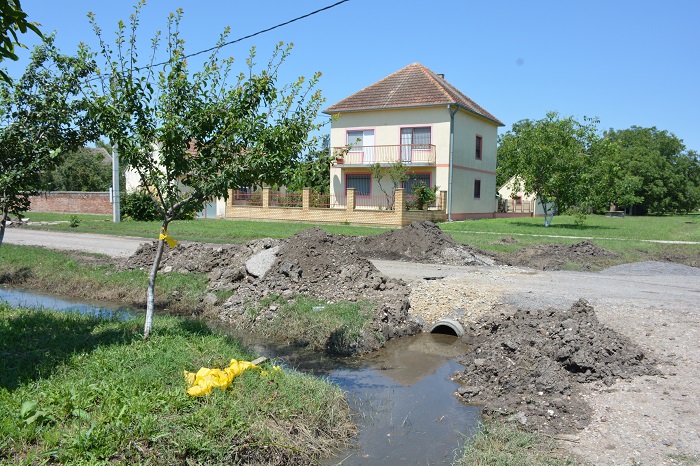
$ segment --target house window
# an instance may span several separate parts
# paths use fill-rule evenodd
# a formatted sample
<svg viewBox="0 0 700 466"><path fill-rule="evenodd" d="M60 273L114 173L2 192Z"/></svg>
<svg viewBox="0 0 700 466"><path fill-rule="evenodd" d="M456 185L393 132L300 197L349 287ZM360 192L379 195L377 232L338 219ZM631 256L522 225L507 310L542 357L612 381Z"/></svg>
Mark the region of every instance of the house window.
<svg viewBox="0 0 700 466"><path fill-rule="evenodd" d="M402 162L412 162L412 150L429 150L431 142L431 127L416 127L414 128L401 128L401 150Z"/></svg>
<svg viewBox="0 0 700 466"><path fill-rule="evenodd" d="M351 146L350 151L353 152L363 152L363 146L369 145L373 145L374 130L348 130L347 133L347 145Z"/></svg>
<svg viewBox="0 0 700 466"><path fill-rule="evenodd" d="M404 184L405 193L409 195L413 193L414 188L421 182L425 184L426 186L431 187L431 178L430 174L410 174L408 180Z"/></svg>
<svg viewBox="0 0 700 466"><path fill-rule="evenodd" d="M346 174L346 189L353 188L355 189L355 196L370 196L370 190L371 178L370 174Z"/></svg>
<svg viewBox="0 0 700 466"><path fill-rule="evenodd" d="M481 180L477 179L475 180L474 181L474 198L476 199L480 199L481 185Z"/></svg>
<svg viewBox="0 0 700 466"><path fill-rule="evenodd" d="M475 153L475 157L478 161L482 159L482 137L478 135L476 136Z"/></svg>

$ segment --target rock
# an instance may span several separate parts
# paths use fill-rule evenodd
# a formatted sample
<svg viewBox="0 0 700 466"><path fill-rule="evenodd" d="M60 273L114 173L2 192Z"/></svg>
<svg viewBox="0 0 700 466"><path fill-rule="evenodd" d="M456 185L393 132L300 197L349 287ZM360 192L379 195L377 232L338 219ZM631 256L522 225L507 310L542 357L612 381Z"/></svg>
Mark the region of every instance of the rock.
<svg viewBox="0 0 700 466"><path fill-rule="evenodd" d="M272 266L276 258L276 255L279 249L279 246L275 246L267 249L263 249L250 257L245 263L246 271L251 275L257 278L265 275Z"/></svg>
<svg viewBox="0 0 700 466"><path fill-rule="evenodd" d="M218 300L217 296L213 293L207 293L203 296L202 300L206 305L213 306L218 302Z"/></svg>

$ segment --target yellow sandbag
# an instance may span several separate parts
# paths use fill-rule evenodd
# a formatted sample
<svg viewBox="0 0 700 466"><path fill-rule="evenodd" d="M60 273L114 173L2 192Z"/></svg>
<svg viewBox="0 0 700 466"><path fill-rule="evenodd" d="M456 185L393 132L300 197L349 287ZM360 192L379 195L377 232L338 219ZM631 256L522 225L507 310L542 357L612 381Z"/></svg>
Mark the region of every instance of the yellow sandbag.
<svg viewBox="0 0 700 466"><path fill-rule="evenodd" d="M202 367L196 374L188 371L184 371L184 375L187 383L190 387L187 391L189 395L194 396L209 395L214 387L218 387L224 390L230 385L234 378L240 375L247 370L254 369L261 370L261 368L247 361L239 361L232 359L229 366L223 370L219 369L213 369Z"/></svg>

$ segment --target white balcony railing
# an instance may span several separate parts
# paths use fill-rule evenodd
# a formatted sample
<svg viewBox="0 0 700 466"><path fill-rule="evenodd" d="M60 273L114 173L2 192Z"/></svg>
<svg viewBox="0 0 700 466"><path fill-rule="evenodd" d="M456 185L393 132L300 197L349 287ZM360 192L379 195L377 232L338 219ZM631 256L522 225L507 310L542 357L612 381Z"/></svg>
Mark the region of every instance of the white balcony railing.
<svg viewBox="0 0 700 466"><path fill-rule="evenodd" d="M428 165L435 164L436 159L436 155L435 145L427 144L412 144L410 145L392 145L370 146L354 146L349 149L346 147L333 147L333 153L336 158L336 163L346 165L371 165L376 163L387 164L395 163L400 161L405 164L417 165L415 164Z"/></svg>

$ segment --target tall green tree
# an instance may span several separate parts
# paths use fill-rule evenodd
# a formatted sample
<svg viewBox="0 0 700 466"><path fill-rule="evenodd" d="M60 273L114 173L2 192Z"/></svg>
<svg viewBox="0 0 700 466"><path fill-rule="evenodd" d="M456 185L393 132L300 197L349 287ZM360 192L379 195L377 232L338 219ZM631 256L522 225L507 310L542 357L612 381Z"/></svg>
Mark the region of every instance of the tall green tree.
<svg viewBox="0 0 700 466"><path fill-rule="evenodd" d="M112 183L112 168L111 163L105 163L105 153L91 148L81 148L77 150L62 154L56 168L45 175L44 189L55 191L108 191Z"/></svg>
<svg viewBox="0 0 700 466"><path fill-rule="evenodd" d="M0 61L7 59L17 61L18 57L15 52L15 46L24 47L19 41L18 36L18 32L23 34L30 30L37 34L40 38L44 38L36 23L28 21L27 15L23 10L19 0L0 0ZM0 79L11 85L12 80L4 70L0 70Z"/></svg>
<svg viewBox="0 0 700 466"><path fill-rule="evenodd" d="M640 181L634 183L633 196L620 204L625 207L632 207L640 213L652 212L657 213L687 212L700 206L698 195L700 188L700 166L697 155L694 151L687 151L683 142L672 133L652 127L648 128L633 126L627 129L606 131L604 138L617 146L617 154L607 163L619 173L617 180L635 179Z"/></svg>
<svg viewBox="0 0 700 466"><path fill-rule="evenodd" d="M91 21L99 39L105 63L102 87L94 92L101 131L118 147L121 162L137 172L144 188L156 199L161 216L160 236L149 277L144 337L149 338L153 320L155 284L165 242L173 243L166 231L170 223L199 209L212 198L228 197L228 190L260 184L285 184L289 181L297 156L312 146L308 133L317 128L315 119L322 102L320 91L315 90L319 74L308 80L302 77L294 82L282 85L277 84L280 67L291 50L280 43L265 67L258 69L255 64L255 48L251 51L245 71L236 75L233 70L233 59L219 59L219 53L228 36L228 28L222 35L216 48L197 72L190 71L179 29L183 10L178 10L169 16L164 44L165 65L151 66L162 47L159 34L152 41L151 62L139 68L136 44L139 14L144 2L139 2L128 26L119 22L115 51L105 42L92 14Z"/></svg>
<svg viewBox="0 0 700 466"><path fill-rule="evenodd" d="M572 117L561 118L557 112L550 112L541 120L523 120L514 124L511 130L499 137L498 152L498 176L500 180L507 180L514 176L523 181L526 193L535 195L545 211L545 226L549 226L552 220L555 206L558 211L563 211L579 202L582 198L583 192L581 180L586 168L586 156L597 137L596 120L585 119L583 123L577 121Z"/></svg>
<svg viewBox="0 0 700 466"><path fill-rule="evenodd" d="M19 216L29 208L29 197L38 193L41 188L42 174L54 167L63 152L77 149L86 142L97 138L96 127L88 115L89 101L80 91L94 71L95 64L85 47L80 47L77 56L62 56L53 43L53 38L48 38L44 43L33 50L29 64L22 77L13 85L0 80L0 246L4 237L6 222L10 214Z"/></svg>
<svg viewBox="0 0 700 466"><path fill-rule="evenodd" d="M328 147L329 136L324 136L323 141L320 146L308 152L300 158L296 167L291 176L291 179L287 187L291 191L299 191L305 188L311 188L314 193L328 194L330 190L330 167L333 161Z"/></svg>

